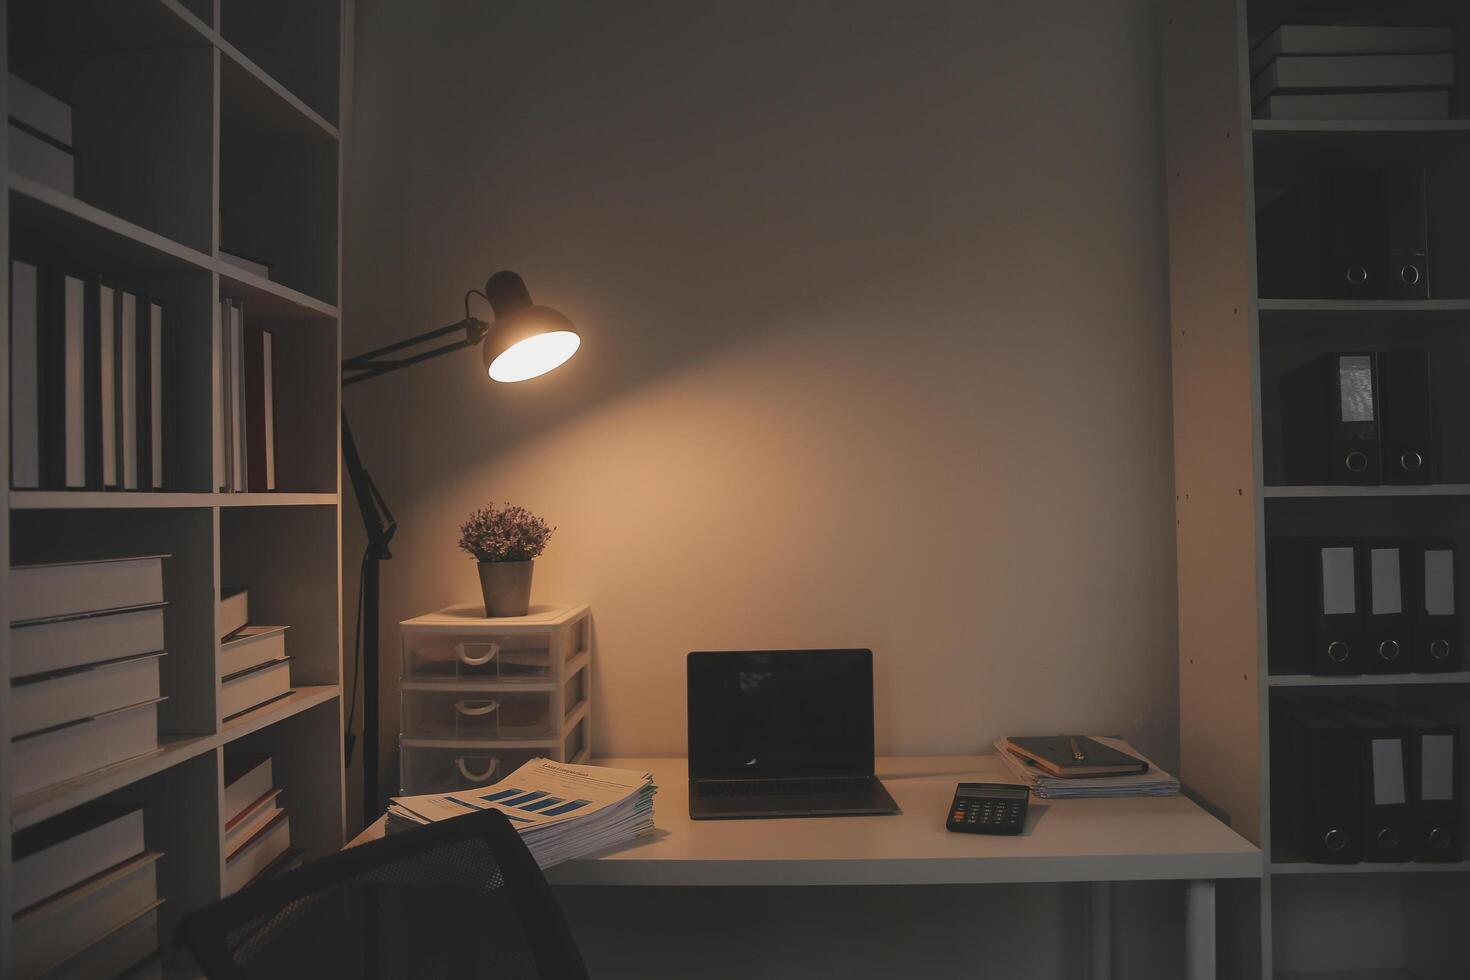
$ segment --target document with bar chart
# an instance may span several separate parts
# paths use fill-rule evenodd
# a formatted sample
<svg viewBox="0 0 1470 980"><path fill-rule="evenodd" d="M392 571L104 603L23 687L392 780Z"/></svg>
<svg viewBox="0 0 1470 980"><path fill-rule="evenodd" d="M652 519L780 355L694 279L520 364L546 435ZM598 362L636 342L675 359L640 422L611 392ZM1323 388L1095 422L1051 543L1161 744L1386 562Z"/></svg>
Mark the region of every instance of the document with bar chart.
<svg viewBox="0 0 1470 980"><path fill-rule="evenodd" d="M389 832L486 809L497 809L513 823L542 868L639 839L652 833L654 784L648 772L561 763L543 758L532 760L493 786L447 794L393 798L389 810Z"/></svg>

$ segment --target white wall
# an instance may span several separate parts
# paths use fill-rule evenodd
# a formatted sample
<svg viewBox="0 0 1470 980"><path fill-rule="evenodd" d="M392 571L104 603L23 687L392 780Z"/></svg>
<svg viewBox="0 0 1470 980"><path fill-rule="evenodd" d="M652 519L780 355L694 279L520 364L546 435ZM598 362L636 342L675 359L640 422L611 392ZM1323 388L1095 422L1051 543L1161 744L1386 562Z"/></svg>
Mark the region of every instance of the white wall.
<svg viewBox="0 0 1470 980"><path fill-rule="evenodd" d="M358 0L357 79L346 196L345 343L349 354L461 316L461 294L501 267L521 271L538 300L565 310L583 329L584 350L562 370L519 386L492 386L468 353L348 391L345 400L365 457L402 524L384 574L385 772L393 769L397 620L478 594L473 565L455 550L457 522L479 503L508 500L529 506L559 527L536 571L536 600L588 600L596 618L596 746L600 754L684 754L684 656L690 649L857 645L875 649L879 752L978 752L1004 732L1119 731L1171 762L1177 736L1169 366L1159 113L1150 0L1074 0L1053 4L951 2L471 3ZM361 538L349 525L345 561L349 611Z"/></svg>

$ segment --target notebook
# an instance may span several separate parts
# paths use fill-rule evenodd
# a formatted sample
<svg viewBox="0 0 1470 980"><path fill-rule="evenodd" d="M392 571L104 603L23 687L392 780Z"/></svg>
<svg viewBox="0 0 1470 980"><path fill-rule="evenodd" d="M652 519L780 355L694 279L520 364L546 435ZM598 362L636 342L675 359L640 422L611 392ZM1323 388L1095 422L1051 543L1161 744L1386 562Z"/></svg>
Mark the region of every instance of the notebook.
<svg viewBox="0 0 1470 980"><path fill-rule="evenodd" d="M1059 736L1006 738L1003 743L1008 750L1033 763L1045 773L1058 778L1074 778L1116 775L1138 775L1150 769L1148 763L1136 757L1085 736Z"/></svg>

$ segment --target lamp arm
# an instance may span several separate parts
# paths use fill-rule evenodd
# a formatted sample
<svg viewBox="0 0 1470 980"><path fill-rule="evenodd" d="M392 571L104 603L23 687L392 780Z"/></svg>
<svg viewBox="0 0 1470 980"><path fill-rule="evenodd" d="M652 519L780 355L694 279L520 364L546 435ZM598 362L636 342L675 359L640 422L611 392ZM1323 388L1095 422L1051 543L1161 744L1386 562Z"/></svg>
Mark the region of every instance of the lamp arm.
<svg viewBox="0 0 1470 980"><path fill-rule="evenodd" d="M481 342L489 328L485 322L467 315L463 320L348 358L342 362L343 374L343 387L411 366L420 362L473 346ZM407 357L390 358L386 356L443 336L463 332L463 338Z"/></svg>

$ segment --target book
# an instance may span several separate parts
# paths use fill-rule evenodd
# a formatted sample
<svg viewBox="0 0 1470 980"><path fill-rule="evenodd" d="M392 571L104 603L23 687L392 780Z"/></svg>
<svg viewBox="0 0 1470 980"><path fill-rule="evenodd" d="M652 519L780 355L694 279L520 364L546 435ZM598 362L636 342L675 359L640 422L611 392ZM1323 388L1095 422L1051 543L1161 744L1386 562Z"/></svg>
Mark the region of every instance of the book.
<svg viewBox="0 0 1470 980"><path fill-rule="evenodd" d="M1347 92L1270 95L1258 107L1257 117L1265 119L1375 120L1414 120L1447 119L1451 115L1448 89L1386 92Z"/></svg>
<svg viewBox="0 0 1470 980"><path fill-rule="evenodd" d="M992 743L1001 759L1017 778L1041 799L1086 799L1177 795L1180 791L1179 780L1153 763L1124 740L1099 736L1094 740L1147 763L1149 767L1146 772L1130 775L1115 775L1060 778L1047 774L1031 760L1015 754L1007 746L1004 739Z"/></svg>
<svg viewBox="0 0 1470 980"><path fill-rule="evenodd" d="M101 938L79 950L56 967L47 977L70 980L115 980L120 977L133 978L139 976L137 969L151 969L145 964L156 963L158 951L159 909L160 903L111 930Z"/></svg>
<svg viewBox="0 0 1470 980"><path fill-rule="evenodd" d="M116 297L114 288L99 283L96 287L98 294L98 364L99 374L101 482L104 489L120 488L119 457L117 434L118 419Z"/></svg>
<svg viewBox="0 0 1470 980"><path fill-rule="evenodd" d="M1252 102L1257 103L1278 91L1352 89L1378 90L1384 89L1446 88L1454 84L1454 55L1447 53L1410 54L1279 56L1266 65L1252 80Z"/></svg>
<svg viewBox="0 0 1470 980"><path fill-rule="evenodd" d="M37 87L11 72L8 77L8 113L11 120L22 125L52 142L68 148L73 146L72 110L70 105Z"/></svg>
<svg viewBox="0 0 1470 980"><path fill-rule="evenodd" d="M223 639L229 637L248 623L248 589L231 587L222 589L217 615L217 633Z"/></svg>
<svg viewBox="0 0 1470 980"><path fill-rule="evenodd" d="M245 381L245 358L243 306L238 302L232 301L230 305L230 339L231 389L232 447L234 458L234 484L232 489L237 492L246 492L251 489L248 480L247 401Z"/></svg>
<svg viewBox="0 0 1470 980"><path fill-rule="evenodd" d="M164 394L165 385L164 368L164 339L163 308L158 303L149 303L147 308L148 354L148 388L147 393L149 426L148 485L154 490L164 489L165 479Z"/></svg>
<svg viewBox="0 0 1470 980"><path fill-rule="evenodd" d="M158 698L160 694L160 660L163 653L146 653L141 655L71 668L22 680L13 685L10 704L10 731L13 736L25 735L105 713L117 708Z"/></svg>
<svg viewBox="0 0 1470 980"><path fill-rule="evenodd" d="M159 698L13 739L11 758L11 793L19 796L158 750L157 705L166 699Z"/></svg>
<svg viewBox="0 0 1470 980"><path fill-rule="evenodd" d="M280 659L267 662L237 673L223 677L220 692L220 711L223 718L228 719L290 694L290 657Z"/></svg>
<svg viewBox="0 0 1470 980"><path fill-rule="evenodd" d="M39 356L39 283L37 266L14 260L11 265L10 330L11 410L11 485L18 489L36 489L42 485L41 466L41 366Z"/></svg>
<svg viewBox="0 0 1470 980"><path fill-rule="evenodd" d="M249 883L268 868L291 847L288 811L280 809L226 860L224 890L225 895L232 894Z"/></svg>
<svg viewBox="0 0 1470 980"><path fill-rule="evenodd" d="M1128 753L1085 736L1058 735L1043 737L1012 737L1001 740L1006 750L1033 763L1046 774L1058 778L1069 778L1141 774L1149 769L1148 763Z"/></svg>
<svg viewBox="0 0 1470 980"><path fill-rule="evenodd" d="M278 801L282 791L277 788L269 791L224 825L225 852L227 859L233 855L270 822L274 819L274 814L279 811Z"/></svg>
<svg viewBox="0 0 1470 980"><path fill-rule="evenodd" d="M246 436L248 465L248 487L253 492L274 491L276 487L274 466L275 442L272 333L252 324L245 329Z"/></svg>
<svg viewBox="0 0 1470 980"><path fill-rule="evenodd" d="M137 298L132 292L122 291L119 295L117 317L119 354L119 445L122 485L124 490L137 490L141 487L139 468L140 451L139 406L140 381L138 347Z"/></svg>
<svg viewBox="0 0 1470 980"><path fill-rule="evenodd" d="M120 610L161 604L163 600L163 562L167 555L153 555L89 561L17 565L12 567L9 583L9 607L12 625L35 622L109 610Z"/></svg>
<svg viewBox="0 0 1470 980"><path fill-rule="evenodd" d="M75 161L72 149L48 138L42 133L17 121L12 116L8 126L8 144L9 164L12 172L28 178L69 196L75 196Z"/></svg>
<svg viewBox="0 0 1470 980"><path fill-rule="evenodd" d="M87 445L89 436L87 426L86 318L85 313L87 285L82 279L72 276L63 276L63 311L60 326L63 338L63 416L64 478L61 486L70 489L81 489L87 486Z"/></svg>
<svg viewBox="0 0 1470 980"><path fill-rule="evenodd" d="M144 852L56 894L15 917L13 931L15 954L14 968L17 975L35 976L55 967L81 947L91 945L121 925L158 906L157 863L162 856L159 852Z"/></svg>
<svg viewBox="0 0 1470 980"><path fill-rule="evenodd" d="M289 848L284 851L272 862L256 874L253 878L246 882L246 886L252 885L258 882L270 879L287 872L301 867L304 863L304 851L296 848Z"/></svg>
<svg viewBox="0 0 1470 980"><path fill-rule="evenodd" d="M1454 52L1454 27L1446 26L1322 25L1282 25L1253 46L1250 52L1250 71L1253 76L1279 55L1327 55Z"/></svg>
<svg viewBox="0 0 1470 980"><path fill-rule="evenodd" d="M222 643L219 658L219 669L222 677L232 677L271 661L286 660L285 626L244 626Z"/></svg>
<svg viewBox="0 0 1470 980"><path fill-rule="evenodd" d="M86 613L75 616L32 623L10 628L10 650L12 683L33 675L54 672L92 663L150 653L161 653L164 649L164 604L94 614Z"/></svg>
<svg viewBox="0 0 1470 980"><path fill-rule="evenodd" d="M15 833L12 842L13 905L19 914L67 889L145 852L143 809L135 806L96 803L83 805Z"/></svg>
<svg viewBox="0 0 1470 980"><path fill-rule="evenodd" d="M228 394L225 388L225 332L224 328L227 300L221 300L213 318L211 361L212 425L211 445L212 449L212 486L216 491L228 490L227 450L225 436L227 429L227 414L225 404Z"/></svg>
<svg viewBox="0 0 1470 980"><path fill-rule="evenodd" d="M226 754L224 761L224 794L221 811L226 826L239 817L257 801L271 792L273 785L273 764L271 755L258 753Z"/></svg>

